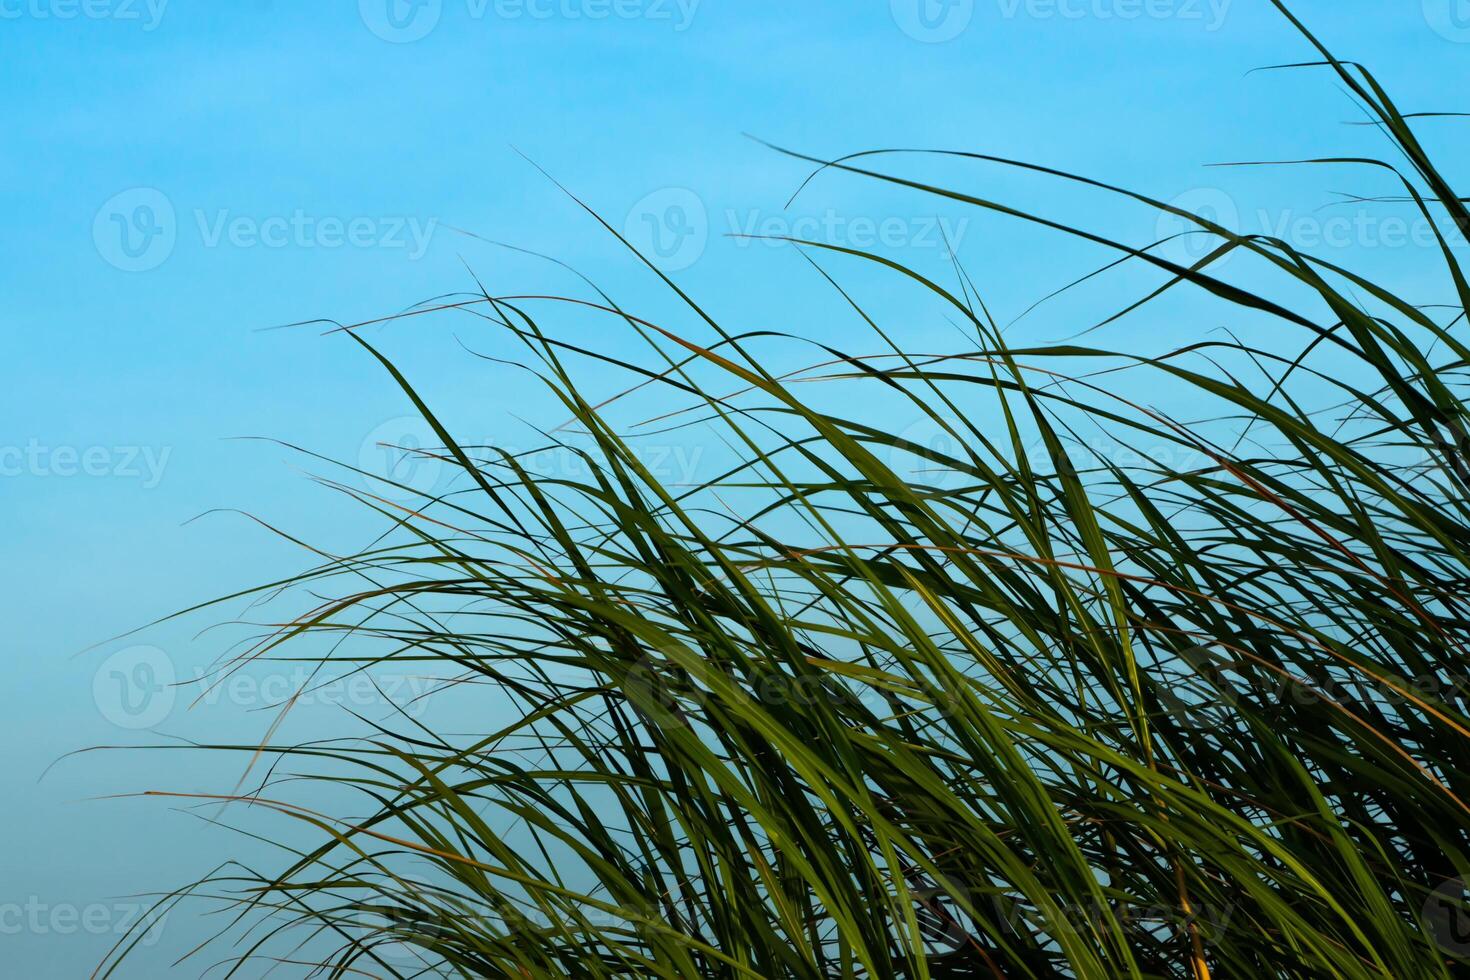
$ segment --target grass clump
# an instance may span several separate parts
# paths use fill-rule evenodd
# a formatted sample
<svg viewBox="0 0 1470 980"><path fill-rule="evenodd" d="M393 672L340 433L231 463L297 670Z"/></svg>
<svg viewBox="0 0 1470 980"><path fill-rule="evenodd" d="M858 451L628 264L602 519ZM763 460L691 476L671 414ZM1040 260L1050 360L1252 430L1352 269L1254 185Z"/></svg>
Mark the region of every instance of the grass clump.
<svg viewBox="0 0 1470 980"><path fill-rule="evenodd" d="M443 734L405 714L360 741L238 748L369 802L369 816L345 818L293 803L283 781L229 797L312 827L320 843L267 872L231 866L167 902L209 891L239 915L234 971L271 956L327 976L917 978L1453 977L1467 962L1460 877L1470 872L1470 724L1461 695L1470 641L1470 417L1463 399L1470 288L1449 242L1470 230L1470 215L1371 73L1317 49L1402 159L1382 163L1443 247L1424 258L1448 274L1453 303L1428 308L1277 238L1243 235L1135 193L1047 170L1191 221L1212 247L1192 264L887 171L881 154L818 164L1081 236L1158 276L1143 305L1167 293L1277 326L1281 349L1211 335L1151 358L1085 344L1015 346L991 319L962 274L952 289L877 254L797 242L816 261L837 254L943 305L975 340L952 354L915 354L842 292L841 313L865 320L887 347L861 358L826 348L812 370L777 377L755 351L772 338L729 333L681 292L716 340L697 343L600 299L575 302L648 341L651 365L578 347L542 328L556 301L480 294L455 307L491 319L520 343L581 434L556 444L583 462L576 473L535 474L520 456L461 444L389 362L359 338L415 402L443 445L423 450L460 474L454 492L395 506L385 494L350 491L391 530L377 547L293 577L296 594L328 595L253 648L258 657L314 634L350 640L363 665L437 663L516 711L487 713L476 735ZM668 486L573 377L586 360L672 402L666 429L697 423L719 430L731 465L695 486ZM846 388L853 404L896 403L945 438L933 443L892 434L865 413L819 409L814 389ZM1229 255L1248 256L1280 289L1235 286L1216 269ZM1199 423L1150 407L1147 391L1188 390ZM1042 169L977 154L954 154L979 164Z"/></svg>

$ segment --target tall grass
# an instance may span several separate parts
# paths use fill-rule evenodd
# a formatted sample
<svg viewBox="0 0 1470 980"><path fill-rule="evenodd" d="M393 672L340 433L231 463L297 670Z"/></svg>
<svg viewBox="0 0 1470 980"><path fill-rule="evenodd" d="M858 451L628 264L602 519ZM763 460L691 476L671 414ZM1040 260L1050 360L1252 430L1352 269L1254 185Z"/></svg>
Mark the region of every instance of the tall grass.
<svg viewBox="0 0 1470 980"><path fill-rule="evenodd" d="M1470 717L1460 696L1470 658L1470 418L1463 396L1470 287L1449 242L1470 230L1470 214L1368 70L1336 60L1298 23L1329 70L1395 146L1399 159L1349 161L1389 172L1441 244L1422 259L1448 274L1451 305L1418 306L1372 280L1267 236L1246 236L1125 189L978 153L956 157L1092 186L1191 221L1212 247L1194 264L886 170L904 159L873 154L817 164L1084 238L1159 277L1143 304L1189 292L1200 310L1232 310L1273 325L1288 354L1199 329L1184 347L1156 358L1073 344L1012 347L961 275L953 289L880 256L816 242L795 243L816 261L835 253L946 307L976 340L953 354L916 354L839 288L839 312L866 320L883 347L862 357L826 349L810 371L776 377L754 352L771 338L731 334L668 281L716 341L699 345L612 302L480 295L458 305L508 330L582 434L562 447L585 463L574 472L535 474L519 456L461 444L390 362L348 329L416 403L443 446L424 450L460 475L454 491L403 505L341 483L392 532L377 546L259 590L290 589L307 607L244 656L262 658L314 634L347 641L356 665L438 663L519 710L486 714L475 736L443 734L405 714L361 741L225 747L367 802L368 817L306 809L284 778L242 795L255 834L283 836L273 820L308 824L318 843L264 872L232 864L164 901L224 901L231 972L273 960L335 976L930 978L961 977L1452 977L1470 961L1459 877L1470 873ZM667 486L575 380L586 362L664 397L666 429L696 422L718 429L734 464L696 486ZM573 345L541 325L571 303L646 341L653 366ZM903 439L859 413L818 410L813 392L831 384L903 407L945 439ZM1246 290L1215 270L1230 255L1245 255L1278 286ZM1149 391L1187 388L1198 423L1150 407ZM127 959L126 940L100 973Z"/></svg>

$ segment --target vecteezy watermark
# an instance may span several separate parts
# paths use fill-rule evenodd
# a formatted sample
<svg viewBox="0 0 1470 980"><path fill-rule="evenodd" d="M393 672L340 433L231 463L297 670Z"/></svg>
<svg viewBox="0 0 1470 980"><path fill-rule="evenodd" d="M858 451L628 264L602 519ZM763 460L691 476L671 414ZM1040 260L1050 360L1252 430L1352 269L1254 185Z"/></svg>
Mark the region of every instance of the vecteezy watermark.
<svg viewBox="0 0 1470 980"><path fill-rule="evenodd" d="M758 243L780 248L789 240L812 241L863 251L878 249L958 249L969 227L969 217L954 219L941 216L849 215L830 208L820 213L804 215L769 214L756 210L745 211L727 210L724 215L728 233L738 248Z"/></svg>
<svg viewBox="0 0 1470 980"><path fill-rule="evenodd" d="M1051 479L1059 474L1082 475L1115 467L1136 477L1212 471L1221 468L1221 461L1200 447L1180 441L1129 444L1101 436L1083 439L1071 436L1058 440L1064 455L1054 456L1044 439L1034 432L1025 434L1018 449L1008 440L987 447L982 433L976 433L966 422L952 418L924 416L904 426L902 420L869 438L872 449L894 473L917 488L951 490L962 484L974 485L985 480L984 466L1013 469L1023 460L1038 478ZM1297 458L1294 448L1284 444L1278 448L1292 459ZM1267 448L1259 440L1253 445L1264 454Z"/></svg>
<svg viewBox="0 0 1470 980"><path fill-rule="evenodd" d="M1438 240L1431 222L1421 217L1412 220L1399 215L1387 215L1367 210L1357 210L1347 214L1318 214L1300 215L1287 211L1272 215L1264 210L1257 213L1258 220L1264 234L1287 241L1301 249L1342 248L1396 249L1409 247L1420 248L1438 248ZM1454 245L1463 244L1451 225L1441 230Z"/></svg>
<svg viewBox="0 0 1470 980"><path fill-rule="evenodd" d="M975 0L890 0L890 9L895 22L903 32L916 40L927 43L940 43L956 39L969 27L975 12Z"/></svg>
<svg viewBox="0 0 1470 980"><path fill-rule="evenodd" d="M969 217L953 219L935 215L853 214L830 208L817 213L773 213L755 209L726 209L721 216L724 224L713 227L708 209L699 195L688 188L664 188L644 196L630 208L623 226L624 238L661 271L676 272L694 265L704 255L712 233L724 235L739 249L760 245L776 248L787 247L791 241L821 243L862 251L882 249L957 249L969 226Z"/></svg>
<svg viewBox="0 0 1470 980"><path fill-rule="evenodd" d="M692 24L701 0L453 0L463 6L465 15L472 21L494 20L571 21L641 20L669 23L675 32L687 31ZM375 36L392 43L411 43L425 38L437 28L443 18L446 0L359 0L359 11L362 21Z"/></svg>
<svg viewBox="0 0 1470 980"><path fill-rule="evenodd" d="M454 888L394 868L390 886L367 889L356 899L343 903L335 924L362 951L371 951L371 960L416 976L433 975L433 940L442 937L448 945L458 936L481 934L489 927L514 937L529 938L572 928L624 927L631 923L666 920L672 905L623 899L615 905L569 901L550 908L527 903L523 908L507 902L491 911L466 909L455 897ZM497 755L537 758L531 765L541 767L555 750L543 749L531 751L498 746Z"/></svg>
<svg viewBox="0 0 1470 980"><path fill-rule="evenodd" d="M1294 673L1268 669L1230 650L1216 646L1195 646L1180 651L1156 690L1170 713L1181 726L1208 732L1228 731L1238 711L1265 712L1327 704L1355 706L1367 704L1392 714L1424 710L1424 705L1439 703L1463 712L1470 708L1470 675L1419 675L1392 680L1345 672L1324 672L1309 680Z"/></svg>
<svg viewBox="0 0 1470 980"><path fill-rule="evenodd" d="M364 439L359 448L358 463L363 485L371 495L400 503L417 502L453 491L456 476L465 477L462 466L423 417L414 415L391 419L374 428ZM459 444L472 465L498 469L495 479L514 479L510 471L502 468L507 456L531 478L544 477L568 480L589 480L596 470L595 460L571 445L557 444L518 448L496 440L463 440ZM627 447L646 474L668 487L693 485L705 454L704 446L630 442ZM461 486L473 486L466 478Z"/></svg>
<svg viewBox="0 0 1470 980"><path fill-rule="evenodd" d="M348 905L337 925L363 950L369 950L372 961L386 966L419 974L432 969L432 960L421 944L426 936L442 936L448 939L478 925L472 916L441 906L435 899L439 891L419 876L397 872L393 876L395 891L387 895L374 891L364 896L363 900Z"/></svg>
<svg viewBox="0 0 1470 980"><path fill-rule="evenodd" d="M1426 21L1432 29L1443 37L1456 43L1470 43L1470 0L1423 0L1423 12Z"/></svg>
<svg viewBox="0 0 1470 980"><path fill-rule="evenodd" d="M204 248L337 249L380 249L401 251L413 262L425 256L439 225L438 219L404 215L354 216L316 215L300 207L277 215L240 214L226 208L196 208L191 211L193 233ZM126 272L143 272L158 268L172 255L182 230L172 200L156 188L134 188L114 196L99 209L93 221L93 240L102 259Z"/></svg>
<svg viewBox="0 0 1470 980"><path fill-rule="evenodd" d="M139 480L143 489L154 489L161 481L171 453L171 447L94 445L82 447L68 445L50 446L35 438L24 445L0 445L0 478L32 477L39 478L61 478L82 477Z"/></svg>
<svg viewBox="0 0 1470 980"><path fill-rule="evenodd" d="M272 663L263 670L242 670L221 674L195 669L185 685L193 703L204 705L225 704L248 708L308 707L321 705L350 707L360 709L390 705L412 716L422 713L430 696L441 683L434 677L379 669L372 671L359 670L325 675L312 664L303 663L286 665Z"/></svg>
<svg viewBox="0 0 1470 980"><path fill-rule="evenodd" d="M180 671L170 656L158 647L142 645L121 650L105 659L93 676L93 700L106 721L131 731L156 728L184 704L218 705L225 704L246 709L272 709L286 707L347 706L357 710L384 706L410 714L419 714L442 679L378 667L370 671L306 663L251 663L236 669Z"/></svg>
<svg viewBox="0 0 1470 980"><path fill-rule="evenodd" d="M1217 188L1195 188L1168 201L1173 208L1201 218L1206 224L1166 210L1159 212L1154 228L1155 240L1163 244L1154 253L1183 265L1196 263L1234 238L1259 236L1283 242L1297 250L1312 253L1330 249L1438 249L1440 234L1451 248L1465 247L1465 238L1450 221L1437 226L1422 215L1404 216L1365 203L1331 207L1303 213L1290 209L1274 210L1262 208L1250 213L1244 212L1229 194ZM1228 260L1244 246L1239 246L1211 261L1211 267ZM1225 231L1225 235L1208 228L1209 224Z"/></svg>
<svg viewBox="0 0 1470 980"><path fill-rule="evenodd" d="M1226 22L1232 0L995 0L1004 19L1061 20L1135 21L1142 20L1197 22L1208 32L1218 31Z"/></svg>
<svg viewBox="0 0 1470 980"><path fill-rule="evenodd" d="M892 710L896 700L893 691L817 669L796 674L775 667L748 677L722 676L718 689L708 686L692 666L703 663L701 654L676 641L666 641L622 669L612 668L608 671L628 702L647 723L667 730L684 729L710 723L712 707L719 706L736 713L758 706L767 710L786 707L808 710L820 706L839 711L865 711ZM967 702L967 693L925 680L912 698L916 711L934 710L944 714Z"/></svg>
<svg viewBox="0 0 1470 980"><path fill-rule="evenodd" d="M884 437L886 447L882 456L891 470L916 488L953 488L967 477L957 467L971 463L968 450L957 432L964 431L954 423L925 416L902 429L893 438Z"/></svg>
<svg viewBox="0 0 1470 980"><path fill-rule="evenodd" d="M987 0L995 4L996 11L1002 21L1028 20L1109 21L1169 20L1200 23L1206 31L1215 32L1225 25L1232 0ZM976 0L889 0L894 21L910 37L929 44L953 40L965 32L976 18Z"/></svg>
<svg viewBox="0 0 1470 980"><path fill-rule="evenodd" d="M64 21L83 20L139 23L144 32L151 32L160 25L169 0L0 0L0 20L19 20L23 19Z"/></svg>
<svg viewBox="0 0 1470 980"><path fill-rule="evenodd" d="M689 727L707 703L709 695L698 687L676 663L680 654L688 655L688 648L672 643L665 647L649 653L634 662L618 680L625 697L647 722L660 729L671 730Z"/></svg>
<svg viewBox="0 0 1470 980"><path fill-rule="evenodd" d="M139 945L152 946L161 938L168 915L167 911L158 912L153 906L130 902L97 902L84 904L52 903L33 895L22 902L0 902L0 936L32 935L85 936L121 936L135 934Z"/></svg>
<svg viewBox="0 0 1470 980"><path fill-rule="evenodd" d="M261 217L234 214L225 208L208 213L196 208L194 215L201 241L206 248L215 248L223 244L238 248L293 248L334 250L343 248L403 250L408 258L415 261L423 257L438 226L438 219L423 220L415 216L350 217L315 216L299 208L286 215Z"/></svg>
<svg viewBox="0 0 1470 980"><path fill-rule="evenodd" d="M1055 935L1065 932L1102 932L1114 925L1122 931L1148 935L1177 934L1191 931L1197 934L1205 946L1212 946L1224 934L1235 911L1232 904L1196 902L1187 913L1176 901L1160 901L1156 903L1129 901L1098 903L1054 902L1052 909L1043 909L1037 902L1017 897L998 895L992 901L996 916L1018 929Z"/></svg>
<svg viewBox="0 0 1470 980"><path fill-rule="evenodd" d="M1208 224L1216 226L1231 234L1240 235L1241 223L1239 209L1232 197L1220 188L1207 187L1190 189L1166 203L1184 215L1161 209L1156 222L1155 239L1163 244L1157 255L1183 265L1192 265L1202 259L1223 242L1217 234L1206 230ZM1198 216L1203 222L1194 220L1186 215Z"/></svg>

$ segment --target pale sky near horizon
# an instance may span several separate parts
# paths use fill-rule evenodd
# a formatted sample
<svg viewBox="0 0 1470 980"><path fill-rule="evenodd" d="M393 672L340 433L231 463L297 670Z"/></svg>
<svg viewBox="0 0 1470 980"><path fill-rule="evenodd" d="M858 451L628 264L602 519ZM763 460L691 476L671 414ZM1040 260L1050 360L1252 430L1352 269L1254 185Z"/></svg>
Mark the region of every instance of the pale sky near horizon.
<svg viewBox="0 0 1470 980"><path fill-rule="evenodd" d="M1367 205L1332 209L1336 193L1395 194L1382 176L1344 168L1217 169L1206 164L1386 152L1333 79L1321 70L1249 73L1314 55L1266 0L347 0L308 5L266 0L0 0L0 194L8 227L0 245L0 512L5 540L0 609L9 693L0 740L0 974L30 978L86 976L138 907L128 895L182 885L230 856L264 853L157 800L91 800L140 790L229 791L240 773L232 761L181 753L118 752L57 759L88 746L263 731L289 676L234 688L195 706L160 680L190 678L224 651L199 617L109 641L168 612L301 569L307 559L231 509L247 510L333 550L362 546L373 526L307 474L324 470L259 436L376 467L380 442L417 438L409 403L362 350L315 327L262 329L307 319L359 322L483 282L495 293L587 292L563 269L460 232L549 254L589 276L625 306L699 333L662 286L536 168L540 166L607 219L733 329L778 328L858 352L872 342L833 310L831 293L793 251L732 236L791 234L888 251L942 273L948 240L1002 321L1093 266L1095 255L1055 236L851 177L826 174L785 207L812 167L768 149L745 134L821 158L869 148L953 148L1021 158L1129 186L1346 259L1369 261L1399 282L1425 284L1416 230ZM1298 0L1292 7L1342 57L1371 65L1406 111L1470 111L1470 1ZM528 446L528 425L562 421L526 379L470 356L463 347L503 354L485 328L467 319L419 318L368 333L473 441ZM1139 244L1178 230L1123 202L987 167L894 156L885 167L930 176ZM208 930L182 909L124 978L173 975L166 963ZM1118 326L1111 345L1181 342L1222 323L1146 322ZM1466 120L1433 120L1420 128L1454 176L1465 174ZM546 321L607 350L627 342L613 323L545 310ZM1065 305L1016 327L1053 340L1086 313ZM361 691L323 694L312 734L326 733ZM920 346L952 343L947 324L909 322L898 336ZM671 480L697 464L688 445L664 447ZM889 314L903 298L860 277ZM198 976L210 958L176 968Z"/></svg>

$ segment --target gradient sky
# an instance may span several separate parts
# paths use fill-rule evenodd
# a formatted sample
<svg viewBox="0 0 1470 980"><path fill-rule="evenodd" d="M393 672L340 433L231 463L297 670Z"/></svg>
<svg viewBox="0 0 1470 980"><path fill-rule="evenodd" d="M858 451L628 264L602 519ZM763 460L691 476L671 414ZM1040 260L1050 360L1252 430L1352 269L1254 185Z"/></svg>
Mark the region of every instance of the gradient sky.
<svg viewBox="0 0 1470 980"><path fill-rule="evenodd" d="M316 328L260 329L312 318L357 322L474 285L469 269L497 293L582 291L564 270L463 235L457 229L553 255L594 279L627 307L699 334L660 284L527 160L538 164L653 256L730 327L784 329L858 352L871 345L794 252L726 236L788 232L891 251L943 272L943 230L1001 321L1099 262L1072 242L849 177L823 176L788 210L785 202L811 169L747 139L746 133L820 157L885 146L966 149L1032 160L1130 186L1349 257L1368 252L1388 275L1417 282L1416 246L1377 210L1327 210L1334 192L1393 193L1382 177L1354 170L1208 170L1208 163L1382 151L1335 83L1323 72L1247 73L1312 55L1266 0L343 0L309 4L258 0L0 0L0 195L8 230L0 241L0 431L0 619L9 695L0 734L0 973L27 978L85 976L135 910L130 894L179 886L228 857L264 853L160 800L93 800L142 790L229 791L241 772L233 760L185 753L111 752L60 758L87 746L264 732L279 678L264 677L195 708L162 682L190 677L224 650L205 628L238 608L108 641L165 613L300 569L308 558L231 509L247 510L332 551L361 547L370 528L358 511L308 477L323 469L273 444L230 437L267 436L370 467L385 465L377 443L417 437L407 401L363 351ZM1470 109L1470 4L1463 0L1299 0L1294 7L1341 56L1369 62L1408 111ZM526 379L465 354L501 343L474 321L421 318L370 332L462 433L510 447L529 446L526 424L561 421ZM1142 244L1169 232L1144 209L991 168L908 159L890 164ZM178 912L126 977L156 977L208 927ZM1216 326L1165 316L1116 328L1112 345L1185 342ZM571 337L612 350L629 341L609 322L546 311ZM918 316L892 325L915 349L954 343L948 325ZM1065 304L1016 328L1050 340L1088 324ZM1425 125L1430 144L1463 161L1466 126L1449 120ZM362 693L324 694L311 730L329 733ZM697 446L665 446L671 478L694 463ZM897 316L903 297L871 283L873 304ZM176 968L198 976L209 959Z"/></svg>

